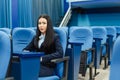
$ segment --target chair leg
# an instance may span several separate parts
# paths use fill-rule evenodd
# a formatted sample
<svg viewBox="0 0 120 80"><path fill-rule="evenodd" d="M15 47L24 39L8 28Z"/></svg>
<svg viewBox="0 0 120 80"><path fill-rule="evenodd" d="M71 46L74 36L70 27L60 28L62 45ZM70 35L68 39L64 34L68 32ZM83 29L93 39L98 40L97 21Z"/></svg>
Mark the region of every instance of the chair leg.
<svg viewBox="0 0 120 80"><path fill-rule="evenodd" d="M102 55L100 58L100 66L102 62Z"/></svg>
<svg viewBox="0 0 120 80"><path fill-rule="evenodd" d="M94 72L94 77L95 77L100 73L98 72L97 71L97 67L95 67Z"/></svg>
<svg viewBox="0 0 120 80"><path fill-rule="evenodd" d="M104 68L102 69L106 69L108 67L107 62L107 57L105 55L104 60Z"/></svg>
<svg viewBox="0 0 120 80"><path fill-rule="evenodd" d="M89 67L89 80L95 80L95 77L94 79L93 74L92 67Z"/></svg>
<svg viewBox="0 0 120 80"><path fill-rule="evenodd" d="M90 80L92 80L92 67L89 67L89 74Z"/></svg>
<svg viewBox="0 0 120 80"><path fill-rule="evenodd" d="M79 73L82 74L82 75L84 78L86 73L87 67L85 64L80 64L80 68Z"/></svg>

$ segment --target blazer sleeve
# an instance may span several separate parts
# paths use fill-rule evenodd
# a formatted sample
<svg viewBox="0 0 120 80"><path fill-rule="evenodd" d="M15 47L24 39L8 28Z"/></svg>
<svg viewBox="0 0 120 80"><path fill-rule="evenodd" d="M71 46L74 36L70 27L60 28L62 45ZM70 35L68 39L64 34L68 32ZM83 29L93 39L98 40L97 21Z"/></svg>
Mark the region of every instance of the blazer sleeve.
<svg viewBox="0 0 120 80"><path fill-rule="evenodd" d="M63 49L58 36L55 36L55 43L56 51L53 53L46 55L45 54L42 58L42 61L43 63L50 62L50 60L63 57Z"/></svg>
<svg viewBox="0 0 120 80"><path fill-rule="evenodd" d="M32 51L34 51L34 37L32 40L23 50Z"/></svg>

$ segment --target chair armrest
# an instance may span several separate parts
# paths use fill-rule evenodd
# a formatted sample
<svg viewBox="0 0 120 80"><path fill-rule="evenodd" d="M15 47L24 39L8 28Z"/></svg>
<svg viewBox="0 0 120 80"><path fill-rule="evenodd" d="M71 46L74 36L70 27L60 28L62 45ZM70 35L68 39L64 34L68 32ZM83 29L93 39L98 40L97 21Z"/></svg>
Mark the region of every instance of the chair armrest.
<svg viewBox="0 0 120 80"><path fill-rule="evenodd" d="M68 61L69 60L69 56L66 56L66 57L54 59L51 60L51 62L57 63L65 61Z"/></svg>
<svg viewBox="0 0 120 80"><path fill-rule="evenodd" d="M50 61L55 63L64 62L64 72L62 80L67 80L68 76L68 66L69 60L69 56L66 56L66 57L55 59L54 59Z"/></svg>
<svg viewBox="0 0 120 80"><path fill-rule="evenodd" d="M92 61L91 65L93 65L94 61L95 52L95 48L91 48L89 49L81 52L84 53L88 53L86 52L91 51L92 53Z"/></svg>

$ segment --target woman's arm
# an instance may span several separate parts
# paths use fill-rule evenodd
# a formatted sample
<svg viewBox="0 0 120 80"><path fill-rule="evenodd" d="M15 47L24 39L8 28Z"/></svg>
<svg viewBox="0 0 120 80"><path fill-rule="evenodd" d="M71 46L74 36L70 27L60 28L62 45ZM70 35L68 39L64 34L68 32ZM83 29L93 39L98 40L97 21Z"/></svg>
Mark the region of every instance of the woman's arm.
<svg viewBox="0 0 120 80"><path fill-rule="evenodd" d="M54 59L63 57L63 49L58 36L55 36L55 45L56 51L53 53L46 55L42 57L42 61L43 63L46 62L50 62L51 59Z"/></svg>

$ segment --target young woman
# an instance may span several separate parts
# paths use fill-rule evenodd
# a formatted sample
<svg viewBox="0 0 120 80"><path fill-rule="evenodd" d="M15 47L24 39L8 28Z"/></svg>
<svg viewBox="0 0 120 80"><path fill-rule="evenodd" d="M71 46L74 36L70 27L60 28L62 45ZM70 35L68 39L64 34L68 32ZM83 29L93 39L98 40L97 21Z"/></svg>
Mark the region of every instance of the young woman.
<svg viewBox="0 0 120 80"><path fill-rule="evenodd" d="M47 76L54 75L54 67L57 65L54 63L49 62L52 60L50 59L61 58L63 55L63 51L58 35L54 33L54 32L53 28L52 23L49 16L47 15L41 15L38 19L37 23L37 27L36 34L32 41L29 44L29 45L24 48L24 51L27 51L25 50L30 51L45 52L45 55L44 56L40 58L40 63L41 63L40 67L40 71L39 76Z"/></svg>

